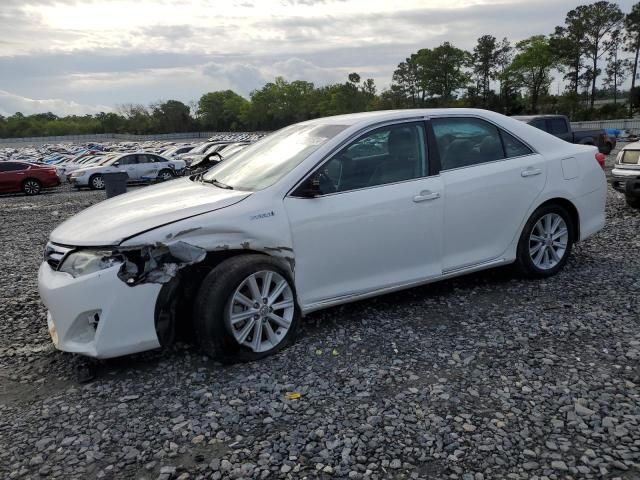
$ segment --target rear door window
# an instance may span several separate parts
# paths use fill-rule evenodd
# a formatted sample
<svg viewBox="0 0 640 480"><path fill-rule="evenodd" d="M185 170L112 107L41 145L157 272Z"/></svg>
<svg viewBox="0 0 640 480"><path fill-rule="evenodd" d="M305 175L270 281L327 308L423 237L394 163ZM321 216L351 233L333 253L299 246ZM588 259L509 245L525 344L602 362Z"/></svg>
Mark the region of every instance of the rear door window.
<svg viewBox="0 0 640 480"><path fill-rule="evenodd" d="M546 123L544 119L536 119L532 121L529 124L534 127L544 131L547 131Z"/></svg>
<svg viewBox="0 0 640 480"><path fill-rule="evenodd" d="M457 118L436 118L431 121L440 157L441 171L472 166L488 162L504 159L505 155L502 144L499 131L497 127L481 119L473 118L455 117Z"/></svg>
<svg viewBox="0 0 640 480"><path fill-rule="evenodd" d="M567 123L564 119L560 118L553 118L547 120L548 124L548 132L552 134L563 134L568 133L568 128Z"/></svg>

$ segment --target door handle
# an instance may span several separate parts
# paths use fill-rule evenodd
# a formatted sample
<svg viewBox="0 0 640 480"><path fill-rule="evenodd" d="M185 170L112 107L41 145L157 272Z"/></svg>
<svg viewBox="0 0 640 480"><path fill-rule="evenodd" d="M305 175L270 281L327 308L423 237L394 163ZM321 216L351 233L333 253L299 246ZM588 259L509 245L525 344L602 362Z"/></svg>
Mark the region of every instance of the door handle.
<svg viewBox="0 0 640 480"><path fill-rule="evenodd" d="M524 170L522 170L521 175L523 177L528 177L538 175L542 173L542 169L538 168L533 168L531 167Z"/></svg>
<svg viewBox="0 0 640 480"><path fill-rule="evenodd" d="M415 196L414 195L413 201L417 203L425 201L434 200L439 198L440 194L437 192L432 192L428 190L427 190L420 192L420 194Z"/></svg>

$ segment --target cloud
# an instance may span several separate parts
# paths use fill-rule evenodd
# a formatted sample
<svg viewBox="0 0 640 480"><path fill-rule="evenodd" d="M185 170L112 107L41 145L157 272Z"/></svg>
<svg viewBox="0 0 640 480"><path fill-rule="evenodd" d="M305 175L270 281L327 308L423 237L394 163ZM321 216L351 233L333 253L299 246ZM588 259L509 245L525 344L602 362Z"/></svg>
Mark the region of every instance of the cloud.
<svg viewBox="0 0 640 480"><path fill-rule="evenodd" d="M232 89L245 96L277 76L284 76L288 81L303 79L318 85L344 81L349 72L358 72L362 78L375 78L379 90L389 85L395 66L416 50L449 41L460 48L471 49L480 35L487 34L516 41L534 34L550 33L556 25L561 25L570 6L556 0L405 0L398 2L383 0L242 0L210 2L202 0L0 0L0 32L0 86L4 91L0 108L11 113L7 108L26 108L31 100L41 106L64 110L100 108L125 103L147 103L160 99L196 100L205 92L221 89ZM620 6L627 12L636 0L619 0ZM7 100L7 94L22 100ZM41 98L65 100L32 100Z"/></svg>
<svg viewBox="0 0 640 480"><path fill-rule="evenodd" d="M0 89L0 115L5 116L9 116L17 112L20 112L26 115L41 113L52 112L58 115L80 115L97 113L102 111L107 112L114 110L110 107L101 105L85 105L74 102L61 99L34 99L20 96Z"/></svg>

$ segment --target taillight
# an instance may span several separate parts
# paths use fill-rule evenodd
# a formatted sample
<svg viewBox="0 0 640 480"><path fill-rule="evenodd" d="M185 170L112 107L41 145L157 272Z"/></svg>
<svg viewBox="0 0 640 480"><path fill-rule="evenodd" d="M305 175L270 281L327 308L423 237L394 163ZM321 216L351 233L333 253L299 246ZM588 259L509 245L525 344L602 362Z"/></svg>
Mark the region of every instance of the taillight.
<svg viewBox="0 0 640 480"><path fill-rule="evenodd" d="M595 154L595 158L598 163L603 170L605 169L605 164L606 156L602 153L599 152Z"/></svg>

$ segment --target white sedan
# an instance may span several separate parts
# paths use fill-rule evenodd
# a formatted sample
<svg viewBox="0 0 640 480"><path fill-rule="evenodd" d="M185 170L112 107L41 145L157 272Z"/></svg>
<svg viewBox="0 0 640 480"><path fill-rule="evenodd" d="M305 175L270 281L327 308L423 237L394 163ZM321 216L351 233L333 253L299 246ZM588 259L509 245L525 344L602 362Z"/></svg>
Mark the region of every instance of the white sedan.
<svg viewBox="0 0 640 480"><path fill-rule="evenodd" d="M273 133L202 174L128 193L92 206L53 230L39 274L39 293L48 310L48 326L57 349L102 358L129 354L172 343L177 329L193 329L205 353L226 362L255 360L273 353L292 343L302 316L316 310L510 263L523 275L541 278L551 276L564 267L575 242L583 241L604 227L607 184L596 147L573 145L523 123L492 112L468 109L440 109L372 112L317 119L293 125Z"/></svg>
<svg viewBox="0 0 640 480"><path fill-rule="evenodd" d="M69 182L77 188L86 187L93 189L105 189L103 173L122 172L126 173L129 182L137 182L166 181L183 174L186 166L185 162L181 160L171 160L156 154L145 152L138 152L112 156L103 161L96 162L75 170L68 176Z"/></svg>

